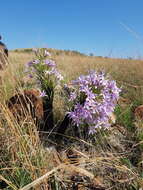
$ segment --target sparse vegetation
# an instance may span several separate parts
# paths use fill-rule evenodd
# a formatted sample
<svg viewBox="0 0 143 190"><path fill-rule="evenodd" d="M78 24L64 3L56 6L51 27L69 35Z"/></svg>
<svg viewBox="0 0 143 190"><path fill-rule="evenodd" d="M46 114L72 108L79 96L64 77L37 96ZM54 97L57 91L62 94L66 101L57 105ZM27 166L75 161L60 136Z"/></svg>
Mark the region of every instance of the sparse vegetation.
<svg viewBox="0 0 143 190"><path fill-rule="evenodd" d="M134 113L135 108L143 103L143 61L139 60L102 58L94 56L85 56L77 52L50 50L57 64L58 68L64 77L67 83L76 78L81 74L87 74L88 70L94 69L98 71L103 70L111 75L113 79L117 81L118 86L122 88L122 93L115 111L116 121L108 131L99 130L94 136L93 141L85 141L73 135L72 125L67 131L58 145L52 135L47 132L38 132L36 125L33 119L29 119L28 112L23 121L19 124L6 105L6 101L13 95L26 89L33 88L35 84L33 83L32 79L27 79L25 71L25 64L33 59L34 55L30 49L10 51L9 60L10 63L5 71L2 72L2 84L0 87L0 118L0 183L0 189L21 189L26 190L30 189L59 190L73 190L81 188L87 190L97 189L130 190L141 190L143 186L143 121L135 118ZM64 117L67 104L60 95L61 91L56 93L53 102L56 127L60 124Z"/></svg>

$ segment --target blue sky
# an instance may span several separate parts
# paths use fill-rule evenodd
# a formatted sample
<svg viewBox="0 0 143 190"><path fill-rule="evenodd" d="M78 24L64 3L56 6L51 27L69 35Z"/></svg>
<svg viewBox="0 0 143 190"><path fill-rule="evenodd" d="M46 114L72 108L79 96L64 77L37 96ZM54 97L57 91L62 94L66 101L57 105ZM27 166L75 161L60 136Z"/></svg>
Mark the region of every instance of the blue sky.
<svg viewBox="0 0 143 190"><path fill-rule="evenodd" d="M93 53L96 55L116 57L129 57L127 56L136 57L143 56L143 0L0 0L0 34L3 36L3 40L7 45L9 49L37 47L47 47L61 49L66 49L77 50L84 53Z"/></svg>

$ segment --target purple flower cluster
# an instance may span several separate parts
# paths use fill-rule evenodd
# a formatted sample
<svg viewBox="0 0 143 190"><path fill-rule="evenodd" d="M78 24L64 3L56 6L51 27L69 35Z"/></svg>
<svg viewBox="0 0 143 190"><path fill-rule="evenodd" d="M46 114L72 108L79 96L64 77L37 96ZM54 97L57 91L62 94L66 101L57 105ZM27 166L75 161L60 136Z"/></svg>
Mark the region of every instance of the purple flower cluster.
<svg viewBox="0 0 143 190"><path fill-rule="evenodd" d="M52 80L55 82L59 83L59 81L63 80L63 76L60 74L56 68L56 62L51 59L46 59L47 56L51 56L51 54L46 50L44 50L44 54L40 53L40 50L36 50L33 52L36 52L36 55L38 59L36 59L27 63L27 67L30 69L28 69L30 72L30 78L32 78L32 76L38 74L39 76L40 72L42 76L41 76L43 80ZM54 76L54 79L56 80L53 80L53 76Z"/></svg>
<svg viewBox="0 0 143 190"><path fill-rule="evenodd" d="M57 81L59 81L63 80L63 77L54 66L51 70L45 71L45 74L49 76L55 75L54 76L56 77Z"/></svg>
<svg viewBox="0 0 143 190"><path fill-rule="evenodd" d="M74 92L73 89L70 95L70 102L73 102L74 106L72 111L68 112L70 117L77 126L86 124L89 128L89 134L93 134L95 133L97 128L101 128L102 127L107 128L111 125L110 122L110 117L112 113L113 112L121 90L117 87L116 82L107 78L103 72L98 73L94 71L90 71L88 75L84 76L80 76L77 80L73 81L72 84L74 87Z"/></svg>
<svg viewBox="0 0 143 190"><path fill-rule="evenodd" d="M46 59L45 62L46 65L50 67L55 67L56 65L54 61L52 60Z"/></svg>

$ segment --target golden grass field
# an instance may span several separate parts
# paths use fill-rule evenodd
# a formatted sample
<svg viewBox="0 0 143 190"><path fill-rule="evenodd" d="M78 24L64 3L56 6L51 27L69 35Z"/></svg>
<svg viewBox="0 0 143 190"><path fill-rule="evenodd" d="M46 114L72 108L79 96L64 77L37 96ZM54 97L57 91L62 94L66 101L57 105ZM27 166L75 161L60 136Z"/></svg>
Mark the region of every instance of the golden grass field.
<svg viewBox="0 0 143 190"><path fill-rule="evenodd" d="M123 190L143 190L143 126L142 121L137 120L134 116L134 109L138 106L143 104L143 60L114 59L74 54L68 54L63 52L56 55L55 50L50 50L53 54L53 59L56 60L57 66L63 75L67 83L82 74L86 74L91 69L102 70L111 76L111 78L117 81L118 86L122 88L121 97L115 110L116 122L108 132L98 132L93 142L85 142L81 139L77 139L73 136L72 143L67 146L64 143L60 152L53 147L44 146L39 136L33 121L30 122L24 121L22 125L19 125L7 108L5 102L18 91L22 91L26 87L25 83L29 82L24 71L26 63L34 58L34 54L31 52L18 51L20 52L11 51L9 54L9 64L5 71L1 71L2 81L0 89L1 97L0 95L1 112L0 135L0 190L5 183L5 189L20 189L26 190L30 189L59 190L89 190L96 189L100 190L104 189ZM63 100L57 95L55 99L54 109L57 121L63 118L64 110ZM74 176L87 178L82 182L75 185L71 178ZM66 154L69 150L77 156L72 162ZM48 136L44 135L44 136L48 142ZM89 183L89 185L84 184Z"/></svg>

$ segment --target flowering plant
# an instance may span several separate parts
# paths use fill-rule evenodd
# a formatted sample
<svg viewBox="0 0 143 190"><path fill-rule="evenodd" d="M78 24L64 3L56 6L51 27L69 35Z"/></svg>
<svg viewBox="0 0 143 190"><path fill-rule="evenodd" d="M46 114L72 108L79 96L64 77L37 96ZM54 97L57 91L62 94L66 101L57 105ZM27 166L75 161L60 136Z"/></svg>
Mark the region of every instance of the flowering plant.
<svg viewBox="0 0 143 190"><path fill-rule="evenodd" d="M84 75L80 76L77 80L72 81L70 90L66 84L64 87L69 97L66 103L69 107L68 115L66 115L65 119L62 123L57 132L65 131L71 121L77 126L84 126L87 130L89 134L94 134L97 130L97 128L107 128L111 125L110 118L114 110L117 101L119 97L120 90L117 86L115 81L111 80L102 72L97 73L96 71L90 71L88 75L84 76ZM51 54L44 49L39 50L34 51L38 59L32 61L28 63L28 67L30 70L30 78L35 76L40 86L41 92L41 97L44 97L46 104L46 110L52 110L53 106L53 100L55 88L63 78L61 74L57 71L55 62L51 58ZM47 114L49 114L49 111L45 113L45 119ZM49 59L46 58L49 57Z"/></svg>
<svg viewBox="0 0 143 190"><path fill-rule="evenodd" d="M53 102L55 90L56 87L63 79L62 75L60 74L56 68L56 64L54 60L51 59L51 56L49 52L45 49L34 49L34 51L36 55L36 59L32 61L27 64L29 75L30 78L34 78L36 80L36 84L38 84L38 88L40 89L40 97L43 97L43 108L44 112L43 121L44 121L43 130L47 130L52 129L54 125L53 114Z"/></svg>
<svg viewBox="0 0 143 190"><path fill-rule="evenodd" d="M36 78L37 82L39 85L41 92L41 97L46 97L46 100L47 98L49 102L51 102L53 101L54 91L55 87L59 84L62 79L63 81L63 78L61 74L60 74L56 68L56 64L54 60L51 59L51 56L49 52L45 49L34 49L35 54L37 58L37 59L34 60L29 62L27 65L28 67L28 71L30 72L29 77L32 78ZM47 58L48 56L48 60Z"/></svg>
<svg viewBox="0 0 143 190"><path fill-rule="evenodd" d="M95 133L97 128L108 128L110 125L110 117L114 110L117 101L119 97L120 90L117 86L115 81L111 80L108 79L103 72L98 73L94 71L90 71L88 75L84 76L80 76L77 80L72 81L73 88L70 93L70 97L69 102L73 103L73 108L68 113L74 124L78 125L77 126L81 125L85 125L89 127L89 134L93 134Z"/></svg>

